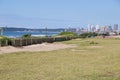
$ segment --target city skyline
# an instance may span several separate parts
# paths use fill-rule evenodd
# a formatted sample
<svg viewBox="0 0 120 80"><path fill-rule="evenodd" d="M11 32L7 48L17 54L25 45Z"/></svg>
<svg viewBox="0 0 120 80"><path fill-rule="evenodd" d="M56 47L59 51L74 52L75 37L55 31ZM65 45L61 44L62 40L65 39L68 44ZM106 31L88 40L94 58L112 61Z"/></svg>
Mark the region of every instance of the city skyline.
<svg viewBox="0 0 120 80"><path fill-rule="evenodd" d="M88 32L89 34L89 32L93 32L101 34L104 33L115 34L119 34L120 32L119 28L118 30L119 26L118 24L114 24L113 26L107 25L102 26L98 25L87 24L89 25L85 28L86 27L76 28L72 28L70 27L65 29L65 31L72 32L74 32L80 34Z"/></svg>
<svg viewBox="0 0 120 80"><path fill-rule="evenodd" d="M64 28L73 27L77 28L78 27L87 27L88 24L99 25L108 25L112 26L115 24L116 24L120 25L120 15L119 17L120 11L120 1L118 0L102 0L98 1L94 0L87 1L89 0L62 0L58 1L54 0L35 0L37 1L31 0L18 0L20 1L12 0L0 0L0 27L8 26L13 27L17 27L36 28L46 28L44 27L53 28Z"/></svg>

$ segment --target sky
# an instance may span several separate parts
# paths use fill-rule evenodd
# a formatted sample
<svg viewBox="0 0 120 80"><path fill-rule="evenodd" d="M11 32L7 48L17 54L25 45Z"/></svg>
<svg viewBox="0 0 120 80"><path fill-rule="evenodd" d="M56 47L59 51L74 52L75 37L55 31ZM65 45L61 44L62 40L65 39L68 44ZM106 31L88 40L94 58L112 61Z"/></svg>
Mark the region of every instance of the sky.
<svg viewBox="0 0 120 80"><path fill-rule="evenodd" d="M97 25L97 24L102 26L103 25L109 25L113 26L115 24L119 24L120 27L120 0L0 0L0 27L5 27L3 26L12 27L17 27L36 28L46 28L44 27L53 28L63 28L74 27L76 28L81 27L85 27L89 24Z"/></svg>

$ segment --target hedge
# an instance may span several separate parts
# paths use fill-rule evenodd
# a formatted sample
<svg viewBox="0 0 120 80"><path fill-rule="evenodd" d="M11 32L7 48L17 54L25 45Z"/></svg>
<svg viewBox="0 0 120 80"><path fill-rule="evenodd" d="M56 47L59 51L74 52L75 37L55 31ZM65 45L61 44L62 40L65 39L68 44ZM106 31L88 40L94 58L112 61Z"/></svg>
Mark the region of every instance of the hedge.
<svg viewBox="0 0 120 80"><path fill-rule="evenodd" d="M51 43L56 42L65 41L77 38L75 37L47 37L45 38L25 38L15 39L11 41L12 44L10 45L17 47L25 46L35 44L39 44L45 42Z"/></svg>

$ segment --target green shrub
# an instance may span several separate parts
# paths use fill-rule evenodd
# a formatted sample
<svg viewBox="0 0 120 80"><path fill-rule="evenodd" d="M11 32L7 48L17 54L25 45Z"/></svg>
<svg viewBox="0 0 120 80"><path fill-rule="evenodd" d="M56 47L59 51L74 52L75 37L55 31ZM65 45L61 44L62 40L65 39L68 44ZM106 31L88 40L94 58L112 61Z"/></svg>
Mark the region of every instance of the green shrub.
<svg viewBox="0 0 120 80"><path fill-rule="evenodd" d="M31 36L31 34L26 34L21 37L23 38L30 38Z"/></svg>
<svg viewBox="0 0 120 80"><path fill-rule="evenodd" d="M63 32L59 33L60 36L64 36L73 37L77 37L79 35L77 33L71 32Z"/></svg>
<svg viewBox="0 0 120 80"><path fill-rule="evenodd" d="M93 37L98 36L98 34L94 32L88 32L90 33L86 32L88 33L83 33L78 36L81 38L89 38Z"/></svg>
<svg viewBox="0 0 120 80"><path fill-rule="evenodd" d="M2 36L2 38L0 38L0 46L4 46L11 45L11 39L6 37Z"/></svg>

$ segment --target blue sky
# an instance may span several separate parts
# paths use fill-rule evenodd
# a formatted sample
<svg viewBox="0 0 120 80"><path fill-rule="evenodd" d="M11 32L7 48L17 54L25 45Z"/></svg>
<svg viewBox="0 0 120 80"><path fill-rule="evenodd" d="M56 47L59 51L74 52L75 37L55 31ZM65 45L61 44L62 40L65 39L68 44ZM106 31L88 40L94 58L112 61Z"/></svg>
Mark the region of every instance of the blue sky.
<svg viewBox="0 0 120 80"><path fill-rule="evenodd" d="M7 25L9 27L21 27L38 28L42 28L46 27L51 28L59 28L76 27L86 27L88 23L89 24L98 25L96 24L103 25L112 25L116 24L116 23L120 25L120 0L0 0L0 26L5 26Z"/></svg>

